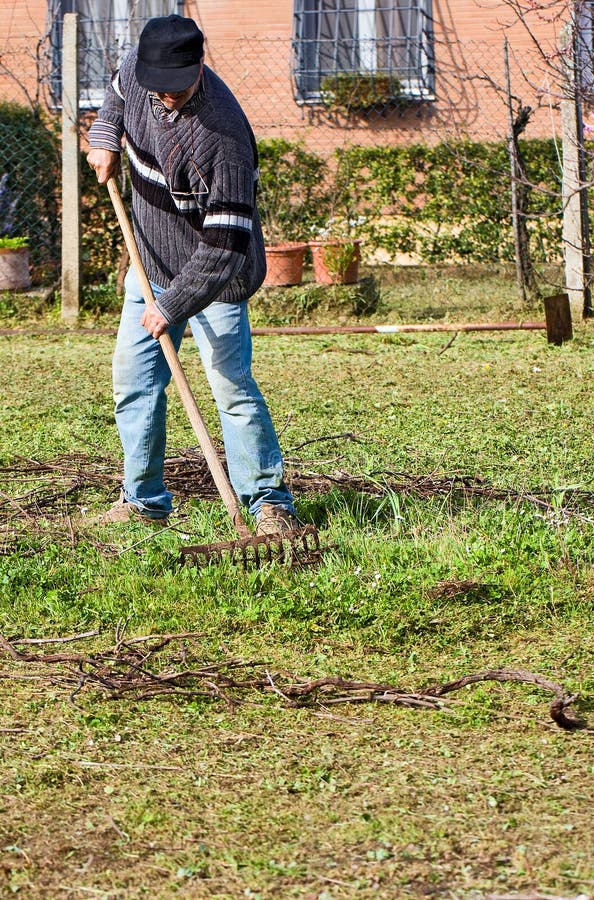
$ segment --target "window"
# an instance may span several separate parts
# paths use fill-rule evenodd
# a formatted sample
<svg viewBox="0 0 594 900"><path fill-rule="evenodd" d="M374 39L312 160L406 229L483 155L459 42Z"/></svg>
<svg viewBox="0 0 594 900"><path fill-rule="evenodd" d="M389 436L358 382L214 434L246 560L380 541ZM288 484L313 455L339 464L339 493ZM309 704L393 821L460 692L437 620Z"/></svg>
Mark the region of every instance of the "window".
<svg viewBox="0 0 594 900"><path fill-rule="evenodd" d="M49 82L51 97L56 106L60 106L61 90L62 23L64 13L75 12L79 14L79 84L81 108L96 109L101 105L106 87L126 52L135 45L146 21L153 17L183 12L183 0L48 0L50 51L50 63Z"/></svg>
<svg viewBox="0 0 594 900"><path fill-rule="evenodd" d="M313 103L321 99L321 84L325 77L345 73L386 76L399 84L400 94L412 98L431 98L433 89L433 77L431 0L294 0L293 61L297 101Z"/></svg>

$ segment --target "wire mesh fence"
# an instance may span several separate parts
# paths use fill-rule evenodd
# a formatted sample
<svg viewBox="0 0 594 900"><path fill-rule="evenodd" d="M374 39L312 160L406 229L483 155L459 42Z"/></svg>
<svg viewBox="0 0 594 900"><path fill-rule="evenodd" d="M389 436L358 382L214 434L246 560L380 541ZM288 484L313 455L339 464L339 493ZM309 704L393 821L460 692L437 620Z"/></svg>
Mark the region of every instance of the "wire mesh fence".
<svg viewBox="0 0 594 900"><path fill-rule="evenodd" d="M51 282L57 277L60 252L59 198L60 186L59 178L60 168L59 143L54 132L30 110L13 106L0 106L0 176L3 186L0 216L0 231L6 236L28 237L34 282Z"/></svg>
<svg viewBox="0 0 594 900"><path fill-rule="evenodd" d="M113 12L119 8L117 3L104 5L102 9L92 0L78 0L75 7L78 11L79 53L79 104L81 109L95 109L100 105L111 76L127 52L137 44L141 32L152 15L183 14L183 0L155 0L142 3L124 4L124 15ZM51 105L58 108L61 102L62 74L63 20L61 14L63 3L59 0L50 0L46 34L40 44L40 80Z"/></svg>
<svg viewBox="0 0 594 900"><path fill-rule="evenodd" d="M511 138L518 138L523 168L513 175L523 186L523 207L519 210L528 231L530 251L537 262L561 261L562 165L560 143L561 65L549 54L548 62L499 37L464 44L450 37L436 39L434 89L415 96L359 71L306 99L296 79L294 42L285 37L245 37L206 42L206 61L232 89L245 110L259 142L261 162L260 204L269 236L284 229L286 237L309 240L323 233L344 231L362 240L364 260L404 264L512 261L516 252L512 223L513 163L510 159ZM43 128L16 127L3 107L0 111L0 175L8 172L11 188L18 195L19 225L31 238L35 264L43 275L59 268L60 168L55 134L59 129L59 30L55 26L28 44L6 41L0 57L1 94L47 111ZM82 107L97 106L103 85L96 81L81 86ZM101 64L106 75L114 66L113 48L106 48L102 61L96 56L90 70L95 77ZM93 229L101 226L100 201L93 197L83 207L92 210ZM81 118L83 144L89 116ZM110 23L119 42L124 32ZM84 43L83 56L87 65L89 47ZM126 47L134 36L128 26ZM104 259L99 268L117 264ZM84 187L88 199L92 192L88 182Z"/></svg>

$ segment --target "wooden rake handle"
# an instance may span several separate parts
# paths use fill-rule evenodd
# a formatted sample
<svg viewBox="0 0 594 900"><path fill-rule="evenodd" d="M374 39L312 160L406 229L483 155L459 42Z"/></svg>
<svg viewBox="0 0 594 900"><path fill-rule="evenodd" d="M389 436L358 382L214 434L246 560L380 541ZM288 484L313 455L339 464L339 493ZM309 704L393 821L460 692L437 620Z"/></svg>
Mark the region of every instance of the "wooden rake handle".
<svg viewBox="0 0 594 900"><path fill-rule="evenodd" d="M251 537L251 533L245 522L236 497L215 448L191 389L170 336L166 331L158 339L196 436L218 491L236 530L240 537ZM141 260L134 234L115 178L111 177L107 182L108 191L121 229L134 271L141 287L142 295L146 304L155 303L155 297Z"/></svg>

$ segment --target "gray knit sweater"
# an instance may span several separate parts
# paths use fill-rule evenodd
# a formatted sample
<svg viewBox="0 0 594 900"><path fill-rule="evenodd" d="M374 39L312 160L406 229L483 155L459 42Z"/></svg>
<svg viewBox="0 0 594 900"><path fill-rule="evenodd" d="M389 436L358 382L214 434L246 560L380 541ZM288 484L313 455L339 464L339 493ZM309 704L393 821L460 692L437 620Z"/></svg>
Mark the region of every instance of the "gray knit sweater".
<svg viewBox="0 0 594 900"><path fill-rule="evenodd" d="M179 112L172 115L136 81L134 73L136 54L134 50L125 60L106 93L105 101L89 134L89 146L119 151L125 135L133 189L132 210L134 229L142 260L150 280L166 290L159 297L156 305L170 324L180 323L215 300L235 303L250 297L261 285L265 272L264 242L255 202L257 179L257 149L251 128L239 104L225 84L206 66L199 91Z"/></svg>

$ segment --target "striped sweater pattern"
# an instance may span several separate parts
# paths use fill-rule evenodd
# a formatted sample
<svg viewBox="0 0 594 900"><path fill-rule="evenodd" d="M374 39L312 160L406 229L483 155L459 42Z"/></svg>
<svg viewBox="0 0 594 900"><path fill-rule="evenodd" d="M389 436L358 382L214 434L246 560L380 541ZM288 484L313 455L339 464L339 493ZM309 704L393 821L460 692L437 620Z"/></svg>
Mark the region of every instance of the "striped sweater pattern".
<svg viewBox="0 0 594 900"><path fill-rule="evenodd" d="M137 83L134 73L136 51L130 52L107 90L105 100L89 133L89 146L120 151L124 137L133 187L132 218L139 251L149 279L164 290L157 300L157 306L170 325L182 322L214 301L238 302L249 298L261 285L266 271L262 231L255 201L257 181L257 153L254 135L237 100L219 77L206 66L199 90L180 111L171 113L158 100Z"/></svg>

